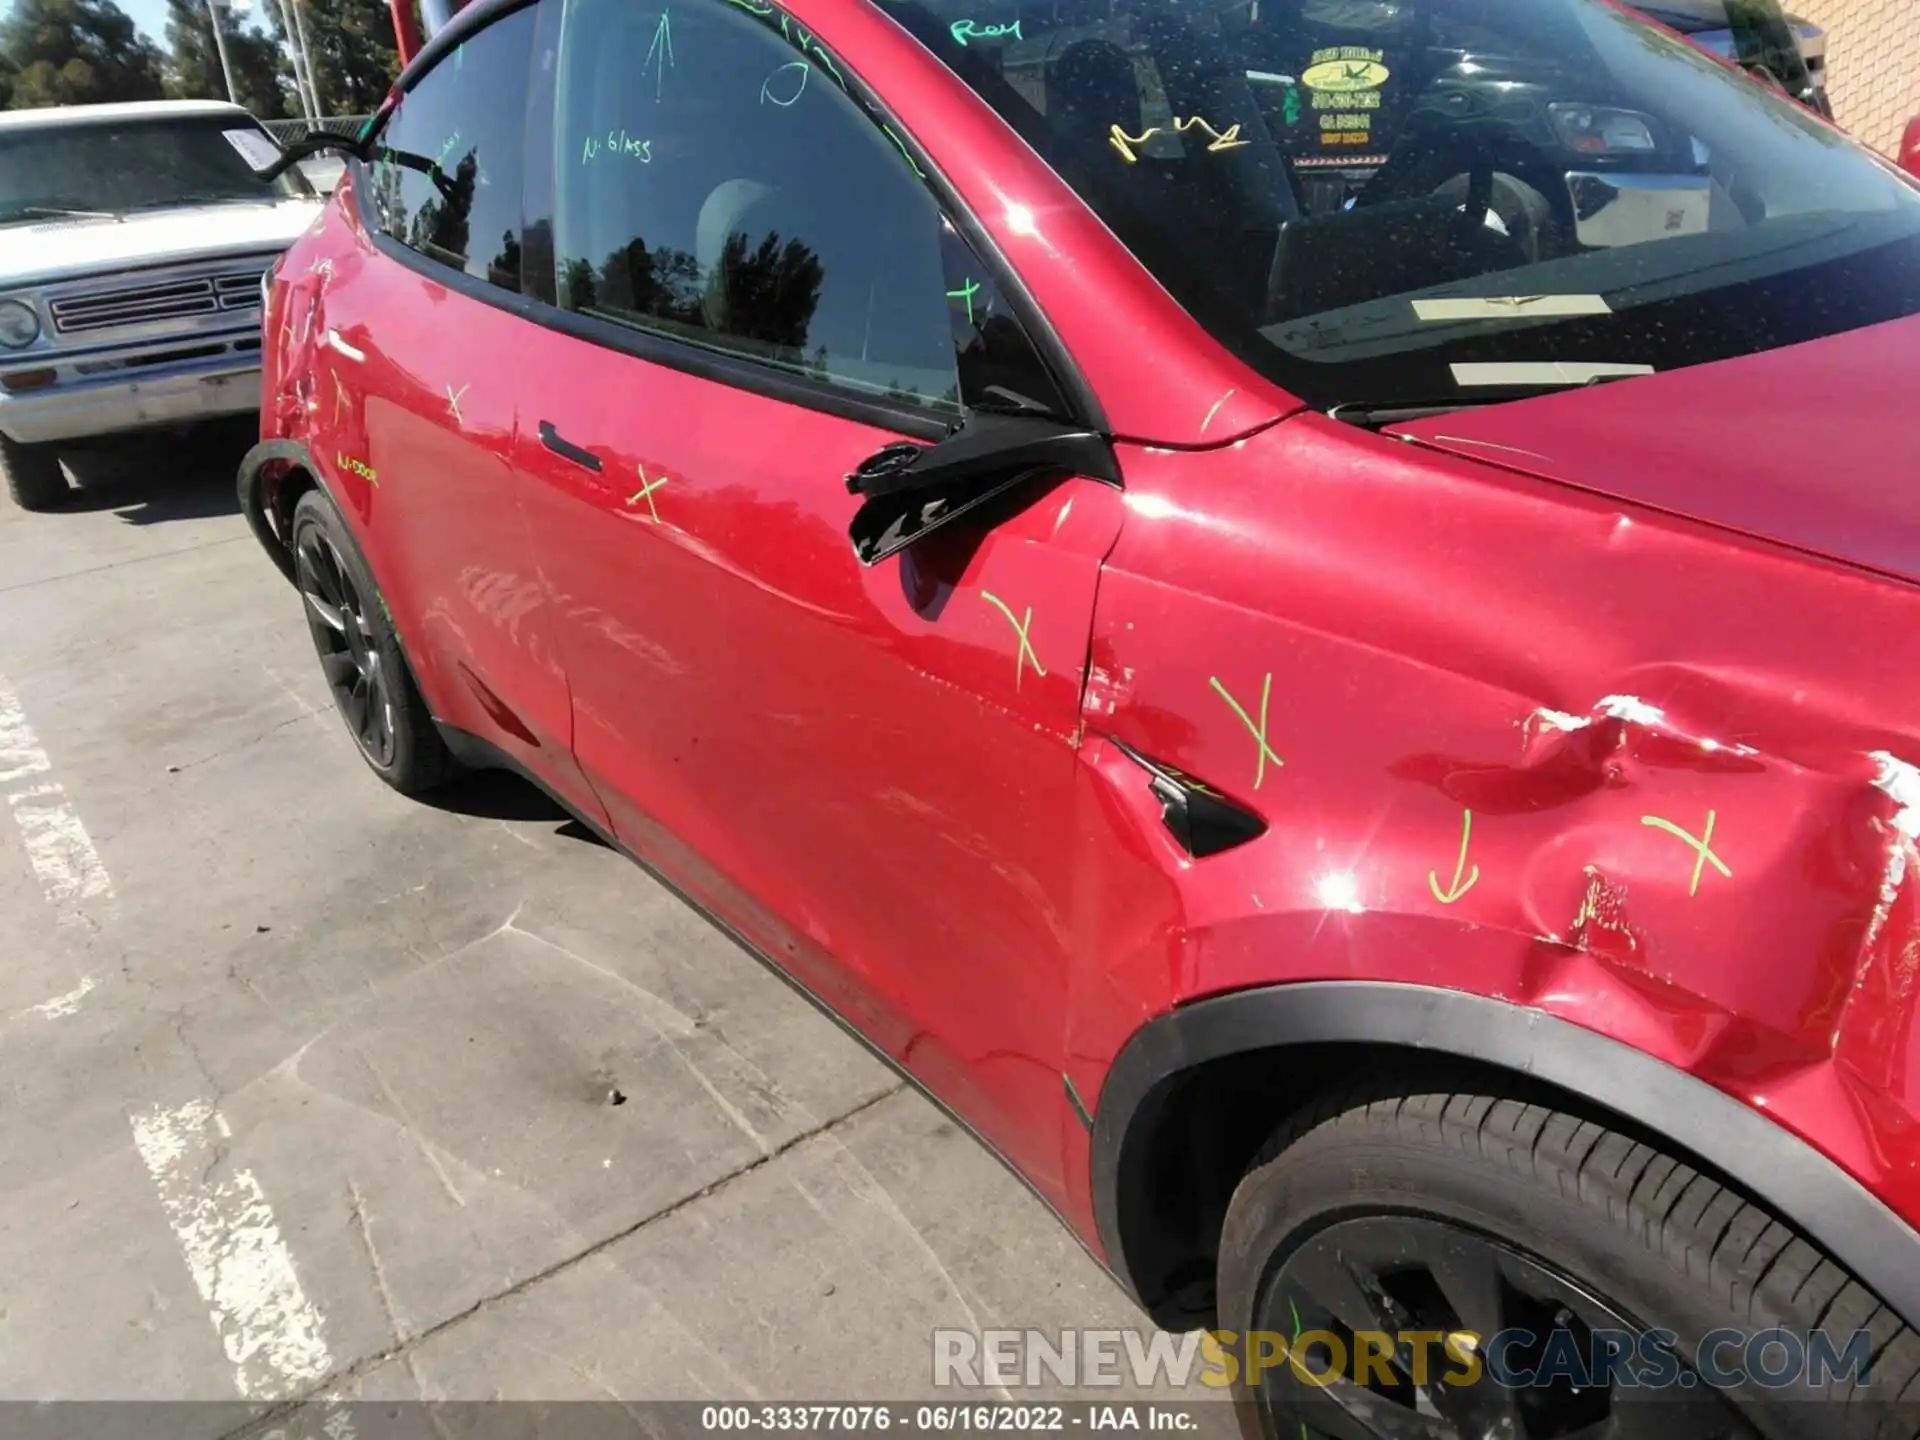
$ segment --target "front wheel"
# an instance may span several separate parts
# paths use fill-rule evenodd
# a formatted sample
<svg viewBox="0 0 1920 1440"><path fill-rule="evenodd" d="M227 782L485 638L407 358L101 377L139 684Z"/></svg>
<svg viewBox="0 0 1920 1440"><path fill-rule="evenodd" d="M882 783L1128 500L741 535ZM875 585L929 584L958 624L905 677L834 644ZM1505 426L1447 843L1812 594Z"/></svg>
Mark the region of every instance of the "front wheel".
<svg viewBox="0 0 1920 1440"><path fill-rule="evenodd" d="M1391 1093L1389 1088L1350 1093L1274 1136L1232 1196L1219 1261L1220 1324L1242 1338L1236 1395L1261 1432L1289 1440L1456 1440L1758 1440L1825 1440L1874 1435L1920 1393L1920 1340L1847 1271L1768 1212L1660 1149L1583 1118L1519 1100L1474 1093ZM1812 1377L1817 1331L1840 1363ZM1864 1388L1844 1371L1848 1359L1865 1363Z"/></svg>
<svg viewBox="0 0 1920 1440"><path fill-rule="evenodd" d="M294 510L292 529L296 581L305 606L309 628L335 703L367 764L389 785L404 793L417 793L449 780L458 768L440 735L412 677L386 608L338 513L320 490L302 494Z"/></svg>
<svg viewBox="0 0 1920 1440"><path fill-rule="evenodd" d="M55 449L47 444L22 444L0 433L0 476L4 476L8 492L17 505L24 510L40 512L55 509L70 494L70 486Z"/></svg>

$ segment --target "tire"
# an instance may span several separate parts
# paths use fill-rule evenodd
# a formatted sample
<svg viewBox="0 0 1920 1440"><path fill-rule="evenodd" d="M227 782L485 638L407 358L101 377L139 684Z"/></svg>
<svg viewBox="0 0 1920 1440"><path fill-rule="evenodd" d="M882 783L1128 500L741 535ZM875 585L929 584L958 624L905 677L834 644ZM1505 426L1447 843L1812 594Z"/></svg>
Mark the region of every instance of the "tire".
<svg viewBox="0 0 1920 1440"><path fill-rule="evenodd" d="M70 487L54 447L43 444L30 445L17 442L0 433L0 474L4 474L9 495L20 508L27 511L42 512L54 509L70 494Z"/></svg>
<svg viewBox="0 0 1920 1440"><path fill-rule="evenodd" d="M311 634L335 703L364 760L382 780L401 793L416 794L451 780L460 769L438 731L408 665L384 601L336 509L321 490L309 490L296 503L291 530L295 572Z"/></svg>
<svg viewBox="0 0 1920 1440"><path fill-rule="evenodd" d="M1234 1392L1247 1430L1299 1440L1324 1436L1576 1435L1582 1438L1754 1436L1823 1440L1894 1433L1895 1412L1910 1418L1920 1394L1920 1339L1848 1272L1777 1217L1656 1146L1546 1105L1477 1093L1398 1093L1385 1084L1344 1091L1284 1128L1261 1151L1231 1198L1218 1257L1219 1324L1240 1336L1277 1331L1256 1386L1238 1374ZM1564 1324L1591 1355L1593 1330L1618 1321L1624 1334L1665 1328L1685 1369L1663 1389L1621 1387L1606 1376L1577 1388L1507 1389L1490 1379L1497 1351L1512 1374L1541 1352L1491 1340L1489 1332L1526 1328L1545 1336ZM1832 1376L1773 1391L1746 1380L1710 1388L1691 1368L1703 1338L1723 1327L1749 1334L1780 1327L1800 1341L1822 1328L1840 1353L1856 1331L1870 1335L1866 1386ZM1324 1386L1271 1361L1275 1348L1320 1329L1355 1349L1355 1331L1439 1332L1476 1350L1487 1376L1475 1384L1444 1383L1445 1373L1469 1373L1442 1349L1430 1349L1424 1410L1406 1350L1383 1385L1355 1385L1352 1371ZM1332 1348L1309 1338L1304 1365L1311 1376L1327 1368ZM1723 1363L1738 1364L1744 1349L1716 1350ZM1239 1360L1259 1347L1240 1341Z"/></svg>

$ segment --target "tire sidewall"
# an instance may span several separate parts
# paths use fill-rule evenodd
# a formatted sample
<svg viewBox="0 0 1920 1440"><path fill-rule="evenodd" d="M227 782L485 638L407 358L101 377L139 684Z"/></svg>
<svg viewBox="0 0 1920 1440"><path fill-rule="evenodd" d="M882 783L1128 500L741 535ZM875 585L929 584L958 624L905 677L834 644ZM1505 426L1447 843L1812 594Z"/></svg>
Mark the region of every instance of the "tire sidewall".
<svg viewBox="0 0 1920 1440"><path fill-rule="evenodd" d="M317 529L330 541L366 607L361 617L362 629L369 634L391 680L388 687L394 712L392 729L394 749L392 761L384 766L369 755L349 726L354 748L368 766L388 784L405 791L413 786L418 763L414 738L413 708L423 706L384 599L352 535L335 506L323 490L316 488L303 494L295 506L291 530L298 584L298 553L303 534Z"/></svg>
<svg viewBox="0 0 1920 1440"><path fill-rule="evenodd" d="M1704 1337L1715 1329L1737 1326L1752 1333L1778 1325L1805 1334L1792 1318L1764 1312L1756 1295L1751 1316L1740 1319L1703 1279L1685 1276L1591 1201L1583 1202L1533 1174L1445 1144L1419 1144L1372 1127L1345 1132L1323 1125L1245 1176L1232 1199L1221 1237L1218 1274L1219 1324L1241 1337L1258 1327L1256 1310L1269 1276L1287 1253L1312 1233L1335 1221L1363 1214L1404 1213L1456 1223L1546 1264L1617 1307L1637 1325L1674 1331L1682 1358L1693 1356ZM1837 1440L1855 1433L1842 1406L1783 1399L1748 1384L1725 1393L1765 1434L1787 1440ZM1267 1415L1256 1394L1238 1377L1233 1391L1245 1414Z"/></svg>

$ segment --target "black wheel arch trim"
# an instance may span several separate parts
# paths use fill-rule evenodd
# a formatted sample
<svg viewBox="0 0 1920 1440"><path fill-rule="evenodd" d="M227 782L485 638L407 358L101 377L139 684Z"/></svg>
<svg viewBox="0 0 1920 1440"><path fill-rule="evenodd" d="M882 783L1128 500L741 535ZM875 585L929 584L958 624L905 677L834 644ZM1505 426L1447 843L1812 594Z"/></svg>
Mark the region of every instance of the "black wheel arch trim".
<svg viewBox="0 0 1920 1440"><path fill-rule="evenodd" d="M251 530L271 559L291 583L295 577L291 546L287 537L280 536L269 510L264 475L270 465L283 464L301 468L318 480L321 474L305 444L292 439L275 439L261 442L252 447L242 459L236 481L239 504Z"/></svg>
<svg viewBox="0 0 1920 1440"><path fill-rule="evenodd" d="M1333 981L1290 984L1237 992L1193 1003L1160 1016L1137 1031L1118 1055L1098 1098L1092 1141L1091 1182L1097 1229L1109 1266L1138 1300L1141 1287L1126 1258L1121 1221L1122 1158L1133 1119L1160 1085L1199 1064L1258 1049L1334 1043L1395 1046L1490 1065L1569 1091L1689 1151L1797 1228L1876 1292L1908 1325L1920 1327L1920 1234L1838 1165L1761 1113L1679 1069L1604 1035L1532 1009L1467 993L1393 983Z"/></svg>

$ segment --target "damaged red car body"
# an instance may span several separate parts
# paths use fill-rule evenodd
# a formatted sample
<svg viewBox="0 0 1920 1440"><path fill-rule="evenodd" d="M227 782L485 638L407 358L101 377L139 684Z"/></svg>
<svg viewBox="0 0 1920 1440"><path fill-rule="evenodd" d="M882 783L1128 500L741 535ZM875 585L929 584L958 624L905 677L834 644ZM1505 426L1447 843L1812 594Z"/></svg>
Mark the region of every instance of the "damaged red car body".
<svg viewBox="0 0 1920 1440"><path fill-rule="evenodd" d="M1853 1434L1859 1394L1892 1399L1920 1367L1920 900L1920 499L1905 477L1920 421L1900 392L1920 343L1920 215L1913 190L1818 119L1599 0L1103 4L1066 21L932 0L705 0L672 10L492 2L464 14L409 67L325 215L271 281L262 437L240 480L259 537L299 585L344 713L375 770L410 789L472 764L515 767L692 898L911 1075L1012 1164L1162 1323L1253 1332L1284 1314L1342 1337L1413 1327L1487 1336L1541 1305L1598 1331L1611 1315L1698 1341L1730 1287L1752 1327L1869 1334L1874 1385L1834 1384L1789 1420L1752 1376L1674 1411L1670 1434ZM1550 1386L1521 1408L1419 1381L1395 1366L1311 1385L1285 1366L1239 1380L1262 1424L1334 1434L1629 1434L1630 1390ZM928 313L950 365L887 360L875 327ZM861 341L827 315L849 274L868 278ZM798 288L815 310L760 322L751 307ZM705 172L694 159L732 125L748 138ZM685 244L664 243L687 167Z"/></svg>

